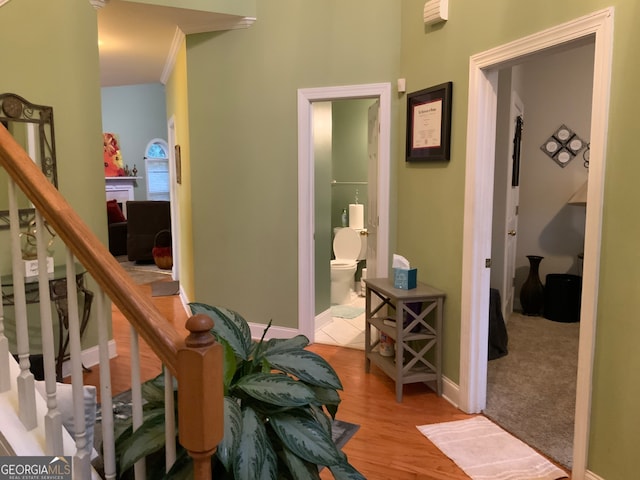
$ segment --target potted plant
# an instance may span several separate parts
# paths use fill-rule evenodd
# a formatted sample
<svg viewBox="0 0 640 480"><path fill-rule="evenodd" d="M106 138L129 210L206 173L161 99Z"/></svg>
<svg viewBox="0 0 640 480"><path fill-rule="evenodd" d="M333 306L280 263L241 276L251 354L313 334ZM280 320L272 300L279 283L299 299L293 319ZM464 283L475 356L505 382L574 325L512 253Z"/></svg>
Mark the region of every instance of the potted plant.
<svg viewBox="0 0 640 480"><path fill-rule="evenodd" d="M319 479L319 469L325 465L337 480L365 478L348 461L346 455L337 448L331 438L331 426L341 400L337 391L343 387L335 371L322 357L305 349L309 342L305 336L299 335L293 338L264 340L269 324L258 342L252 340L248 324L242 316L231 310L199 303L191 303L191 312L206 314L214 320L213 334L224 347L224 437L212 459L213 477L217 479L301 479L306 480ZM161 376L143 385L143 395L146 399L144 424L132 434L130 425L121 426L117 433L116 452L120 472L130 471L132 465L141 458L154 453L164 453L164 380ZM163 477L161 472L151 470L161 462L149 462L148 478L190 478L193 466L186 452L178 445L178 458L172 469Z"/></svg>

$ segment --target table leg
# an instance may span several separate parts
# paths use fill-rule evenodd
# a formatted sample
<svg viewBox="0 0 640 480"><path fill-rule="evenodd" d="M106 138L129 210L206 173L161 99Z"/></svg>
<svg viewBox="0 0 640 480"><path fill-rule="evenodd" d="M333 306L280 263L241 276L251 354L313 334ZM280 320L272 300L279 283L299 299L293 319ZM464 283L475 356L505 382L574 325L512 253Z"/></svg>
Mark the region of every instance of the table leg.
<svg viewBox="0 0 640 480"><path fill-rule="evenodd" d="M368 320L370 319L372 314L371 311L371 290L367 285L365 293L365 358L365 373L370 373L370 366L371 362L369 358L369 354L372 350L371 343L371 325Z"/></svg>
<svg viewBox="0 0 640 480"><path fill-rule="evenodd" d="M402 402L403 388L403 376L402 372L403 368L404 351L403 346L403 330L404 302L398 301L396 305L396 330L395 353L395 364L396 372L395 376L396 388L396 400L399 404Z"/></svg>

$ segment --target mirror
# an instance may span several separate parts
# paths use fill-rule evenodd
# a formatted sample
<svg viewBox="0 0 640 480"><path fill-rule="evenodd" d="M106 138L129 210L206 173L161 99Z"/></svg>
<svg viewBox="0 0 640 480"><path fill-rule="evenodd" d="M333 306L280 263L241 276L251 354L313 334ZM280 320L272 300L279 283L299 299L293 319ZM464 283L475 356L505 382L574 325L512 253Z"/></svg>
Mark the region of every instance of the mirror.
<svg viewBox="0 0 640 480"><path fill-rule="evenodd" d="M53 116L52 107L33 104L18 95L10 93L0 94L0 121L38 166L53 185L57 188L57 176ZM9 228L8 174L1 168L0 173L0 230ZM24 193L19 190L18 195L18 204L20 223L21 227L27 226L34 217L34 210L33 206Z"/></svg>

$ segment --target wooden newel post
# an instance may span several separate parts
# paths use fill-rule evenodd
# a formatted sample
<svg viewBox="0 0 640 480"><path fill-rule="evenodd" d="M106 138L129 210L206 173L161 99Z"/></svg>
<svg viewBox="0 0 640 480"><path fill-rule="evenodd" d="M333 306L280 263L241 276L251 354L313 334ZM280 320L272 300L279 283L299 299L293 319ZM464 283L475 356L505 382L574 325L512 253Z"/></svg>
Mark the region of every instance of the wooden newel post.
<svg viewBox="0 0 640 480"><path fill-rule="evenodd" d="M210 331L214 324L211 318L203 314L197 314L187 319L186 328L191 332L185 340L185 347L178 351L178 387L179 442L188 451L194 462L194 479L201 480L212 478L210 458L214 453L223 436L223 347L216 342Z"/></svg>

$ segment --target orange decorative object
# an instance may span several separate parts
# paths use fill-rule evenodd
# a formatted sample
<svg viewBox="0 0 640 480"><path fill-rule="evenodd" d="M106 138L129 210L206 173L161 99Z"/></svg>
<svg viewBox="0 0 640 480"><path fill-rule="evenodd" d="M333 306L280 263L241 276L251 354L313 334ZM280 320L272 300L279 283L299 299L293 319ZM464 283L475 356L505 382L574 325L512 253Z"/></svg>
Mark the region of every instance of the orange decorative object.
<svg viewBox="0 0 640 480"><path fill-rule="evenodd" d="M116 134L112 133L103 133L103 157L105 172L105 177L110 177L125 176L124 166L118 140Z"/></svg>

